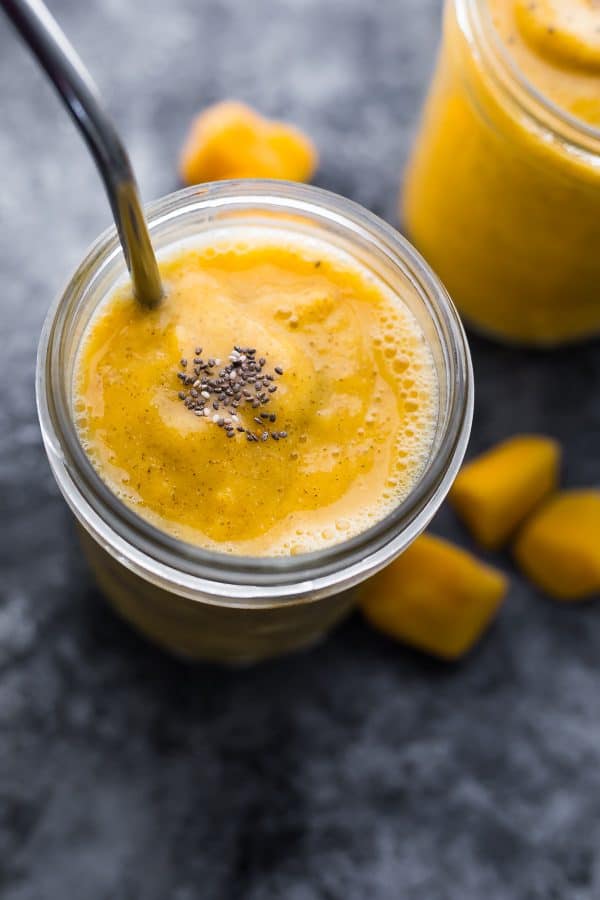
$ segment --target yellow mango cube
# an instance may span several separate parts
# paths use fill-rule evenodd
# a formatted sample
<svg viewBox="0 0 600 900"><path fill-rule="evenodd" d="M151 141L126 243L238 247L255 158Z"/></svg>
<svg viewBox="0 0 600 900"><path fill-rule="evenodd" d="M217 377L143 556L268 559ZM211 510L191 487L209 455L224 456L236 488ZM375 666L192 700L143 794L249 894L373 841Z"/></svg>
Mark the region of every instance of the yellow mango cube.
<svg viewBox="0 0 600 900"><path fill-rule="evenodd" d="M527 521L519 533L514 546L514 557L527 577L548 594L558 599L571 600L583 599L600 591L600 490L564 490L551 498Z"/></svg>
<svg viewBox="0 0 600 900"><path fill-rule="evenodd" d="M386 634L446 660L455 660L467 652L481 636L497 612L507 590L507 580L501 572L479 561L466 551L443 540L429 535L422 535L395 561L363 585L361 592L361 609L366 619L376 628Z"/></svg>
<svg viewBox="0 0 600 900"><path fill-rule="evenodd" d="M303 132L289 124L267 119L243 103L227 101L210 106L194 120L182 150L180 161L180 172L184 183L189 184L234 178L269 178L308 182L317 165L317 152L312 142Z"/></svg>
<svg viewBox="0 0 600 900"><path fill-rule="evenodd" d="M464 466L455 481L449 495L449 501L480 545L488 549L498 548L507 540L517 527L547 495L557 487L559 474L561 451L557 442L545 436L529 435L519 435L504 441Z"/></svg>

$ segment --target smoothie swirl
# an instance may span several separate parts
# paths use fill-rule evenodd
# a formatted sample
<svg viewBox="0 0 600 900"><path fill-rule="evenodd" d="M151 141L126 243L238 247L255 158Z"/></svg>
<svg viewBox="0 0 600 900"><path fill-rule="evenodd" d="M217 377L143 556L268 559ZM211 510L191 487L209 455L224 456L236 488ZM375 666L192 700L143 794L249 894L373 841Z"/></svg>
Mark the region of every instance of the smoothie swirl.
<svg viewBox="0 0 600 900"><path fill-rule="evenodd" d="M162 530L207 549L251 555L285 555L317 549L344 540L380 520L407 495L425 467L431 447L437 411L437 386L431 350L410 310L364 267L328 244L258 228L240 228L219 238L174 250L160 265L168 295L158 310L144 310L134 303L127 285L108 297L90 324L79 352L73 407L80 439L95 467L117 496ZM226 392L226 379L239 383L244 365L244 390Z"/></svg>
<svg viewBox="0 0 600 900"><path fill-rule="evenodd" d="M594 0L488 0L496 29L519 69L537 90L560 108L591 125L600 126L600 3Z"/></svg>

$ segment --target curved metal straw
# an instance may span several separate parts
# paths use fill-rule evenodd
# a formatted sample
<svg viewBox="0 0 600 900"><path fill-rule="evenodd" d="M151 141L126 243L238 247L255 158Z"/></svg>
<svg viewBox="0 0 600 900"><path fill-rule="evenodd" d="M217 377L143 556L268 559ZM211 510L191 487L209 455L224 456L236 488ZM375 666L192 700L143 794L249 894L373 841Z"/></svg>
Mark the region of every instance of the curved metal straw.
<svg viewBox="0 0 600 900"><path fill-rule="evenodd" d="M130 160L112 121L103 107L97 88L77 54L41 0L0 0L0 5L30 48L49 77L81 132L94 158L105 185L125 257L132 279L136 298L145 305L152 306L159 302L163 292L159 273Z"/></svg>

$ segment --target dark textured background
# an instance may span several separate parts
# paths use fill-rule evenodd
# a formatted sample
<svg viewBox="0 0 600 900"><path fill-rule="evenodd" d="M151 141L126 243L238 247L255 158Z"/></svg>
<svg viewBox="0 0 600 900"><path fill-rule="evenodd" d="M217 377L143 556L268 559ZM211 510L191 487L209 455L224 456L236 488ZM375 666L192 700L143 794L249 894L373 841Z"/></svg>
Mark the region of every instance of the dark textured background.
<svg viewBox="0 0 600 900"><path fill-rule="evenodd" d="M49 474L35 418L33 392L35 346L45 310L91 241L108 222L108 209L93 166L58 102L6 24L0 20L0 393L0 894L4 900L363 900L533 900L537 898L592 900L600 895L600 606L563 607L536 595L513 570L510 596L496 626L467 661L455 667L440 665L380 638L355 617L311 653L241 671L179 665L148 646L107 610L82 563L67 512ZM202 105L225 96L240 97L307 127L323 153L317 183L348 195L395 222L395 196L439 31L439 0L127 0L53 0L51 6L95 74L131 150L146 200L177 188L174 160L190 118ZM550 355L524 354L473 340L478 393L472 452L517 429L545 430L565 442L568 482L588 484L598 480L600 352L598 345ZM435 528L462 541L465 535L445 510Z"/></svg>

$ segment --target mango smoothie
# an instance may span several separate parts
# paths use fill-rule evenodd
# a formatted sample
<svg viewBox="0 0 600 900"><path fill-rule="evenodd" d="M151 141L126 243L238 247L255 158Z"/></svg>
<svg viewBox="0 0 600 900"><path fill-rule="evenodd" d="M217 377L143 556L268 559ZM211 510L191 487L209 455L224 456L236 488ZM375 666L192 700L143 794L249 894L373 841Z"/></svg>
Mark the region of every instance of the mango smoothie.
<svg viewBox="0 0 600 900"><path fill-rule="evenodd" d="M126 265L114 228L98 238L49 312L40 340L35 387L42 435L51 470L79 528L84 553L106 598L128 622L158 645L183 658L246 664L306 647L319 640L355 607L358 585L398 557L428 525L448 493L464 456L473 414L473 376L468 347L460 319L441 283L414 249L394 229L357 204L317 188L282 182L249 179L195 186L162 198L146 211L165 291L157 309L140 308L132 296Z"/></svg>
<svg viewBox="0 0 600 900"><path fill-rule="evenodd" d="M343 252L317 239L286 238L265 228L241 227L172 249L160 264L167 295L158 309L148 310L135 303L128 284L113 291L101 305L88 326L77 355L73 385L73 415L81 443L99 474L115 495L147 521L176 538L208 550L255 557L286 556L317 550L354 536L383 518L405 498L421 475L430 455L438 408L438 388L433 356L423 333L407 306L369 271Z"/></svg>
<svg viewBox="0 0 600 900"><path fill-rule="evenodd" d="M596 250L600 211L600 4L591 0L447 0L443 44L406 177L402 207L409 235L441 277L467 321L483 332L512 342L551 345L600 333L600 256Z"/></svg>

